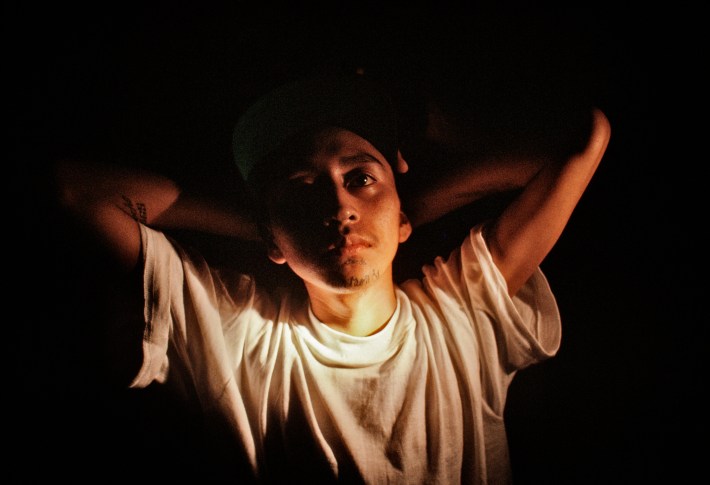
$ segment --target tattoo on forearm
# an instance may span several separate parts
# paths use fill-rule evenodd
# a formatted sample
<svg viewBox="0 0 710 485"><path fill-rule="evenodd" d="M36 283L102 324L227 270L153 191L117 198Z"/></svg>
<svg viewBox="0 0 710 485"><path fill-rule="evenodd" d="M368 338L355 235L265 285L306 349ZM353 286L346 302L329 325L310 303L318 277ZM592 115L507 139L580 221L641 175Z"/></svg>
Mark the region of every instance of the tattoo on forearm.
<svg viewBox="0 0 710 485"><path fill-rule="evenodd" d="M134 203L131 199L124 195L122 195L124 206L130 216L137 221L146 224L147 222L147 210L145 204L138 202Z"/></svg>

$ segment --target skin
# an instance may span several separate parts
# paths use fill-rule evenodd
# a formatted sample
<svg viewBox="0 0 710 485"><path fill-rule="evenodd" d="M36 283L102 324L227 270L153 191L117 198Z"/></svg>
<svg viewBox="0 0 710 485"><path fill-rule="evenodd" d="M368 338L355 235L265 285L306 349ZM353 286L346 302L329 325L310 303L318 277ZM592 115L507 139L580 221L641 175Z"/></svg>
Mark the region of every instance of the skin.
<svg viewBox="0 0 710 485"><path fill-rule="evenodd" d="M398 246L410 236L412 227L407 217L402 211L392 169L382 154L366 140L352 132L340 129L328 129L319 134L314 153L299 164L295 164L270 192L267 203L271 224L272 239L268 256L277 264L287 264L305 283L315 316L333 328L355 335L368 335L376 331L392 314L396 306L392 269L392 265ZM400 156L400 170L406 166Z"/></svg>
<svg viewBox="0 0 710 485"><path fill-rule="evenodd" d="M271 218L269 256L276 263L289 265L305 282L313 311L320 320L338 330L355 335L370 335L384 326L396 307L391 265L398 245L409 237L413 224L423 224L496 191L520 188L520 193L485 230L485 236L492 257L513 296L523 286L557 241L603 157L611 135L609 121L601 110L592 110L592 128L585 149L563 161L496 160L473 163L458 173L446 174L415 195L409 219L403 214L391 167L374 147L354 133L334 129L322 133L314 155L277 183L267 200ZM141 264L141 245L138 221L158 229L184 228L241 238L256 239L256 225L244 214L217 201L186 194L171 180L156 173L70 161L57 164L56 178L59 202L87 227L123 271L132 272ZM406 171L406 162L400 157L395 170Z"/></svg>

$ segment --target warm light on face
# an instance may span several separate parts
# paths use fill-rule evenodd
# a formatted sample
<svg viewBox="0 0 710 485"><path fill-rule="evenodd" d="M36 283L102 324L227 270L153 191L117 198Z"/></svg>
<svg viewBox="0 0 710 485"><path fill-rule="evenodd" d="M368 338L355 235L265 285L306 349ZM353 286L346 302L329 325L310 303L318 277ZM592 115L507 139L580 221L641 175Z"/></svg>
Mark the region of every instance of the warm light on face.
<svg viewBox="0 0 710 485"><path fill-rule="evenodd" d="M382 155L366 140L348 130L330 129L319 134L313 153L291 169L272 189L268 204L274 243L270 256L276 263L285 263L309 285L345 291L351 291L367 287L383 278L391 279L391 265L399 243L406 240L411 230L408 222L400 210L400 202L391 168Z"/></svg>

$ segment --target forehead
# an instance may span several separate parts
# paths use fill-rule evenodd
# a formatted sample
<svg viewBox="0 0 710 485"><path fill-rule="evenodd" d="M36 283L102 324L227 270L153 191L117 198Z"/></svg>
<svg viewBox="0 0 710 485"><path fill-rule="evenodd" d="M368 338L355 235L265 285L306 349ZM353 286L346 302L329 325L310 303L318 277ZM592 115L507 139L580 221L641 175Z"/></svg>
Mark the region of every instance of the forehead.
<svg viewBox="0 0 710 485"><path fill-rule="evenodd" d="M283 154L283 164L281 168L287 172L305 169L322 169L337 166L349 166L369 163L379 165L386 169L390 167L384 157L369 141L353 132L345 129L333 127L326 127L305 135L301 141L286 147Z"/></svg>

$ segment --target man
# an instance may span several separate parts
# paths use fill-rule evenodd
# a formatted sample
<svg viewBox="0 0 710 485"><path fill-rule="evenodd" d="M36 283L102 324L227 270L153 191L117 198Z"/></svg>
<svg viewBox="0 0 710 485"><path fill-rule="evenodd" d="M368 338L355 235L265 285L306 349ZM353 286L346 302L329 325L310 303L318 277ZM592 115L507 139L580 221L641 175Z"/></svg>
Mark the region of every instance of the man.
<svg viewBox="0 0 710 485"><path fill-rule="evenodd" d="M131 385L136 388L167 381L184 397L195 399L241 467L238 478L277 483L507 483L511 478L503 414L507 389L517 370L555 355L560 341L560 321L556 303L539 266L558 239L603 156L611 133L604 113L594 109L591 134L585 148L564 162L508 161L476 165L433 184L415 198L407 215L397 193L396 174L409 170L397 148L396 125L389 99L362 77L316 77L281 87L258 102L242 116L234 135L235 158L255 203L255 222L213 202L194 199L162 175L75 163L60 164L57 178L63 205L87 224L127 272L138 270L143 301L142 360ZM394 282L393 261L399 245L410 237L412 226L429 222L486 194L520 187L520 194L493 220L474 226L459 248L423 267L423 278ZM270 261L287 265L302 283L267 288L255 277L211 266L198 252L160 230L176 227L263 240Z"/></svg>

